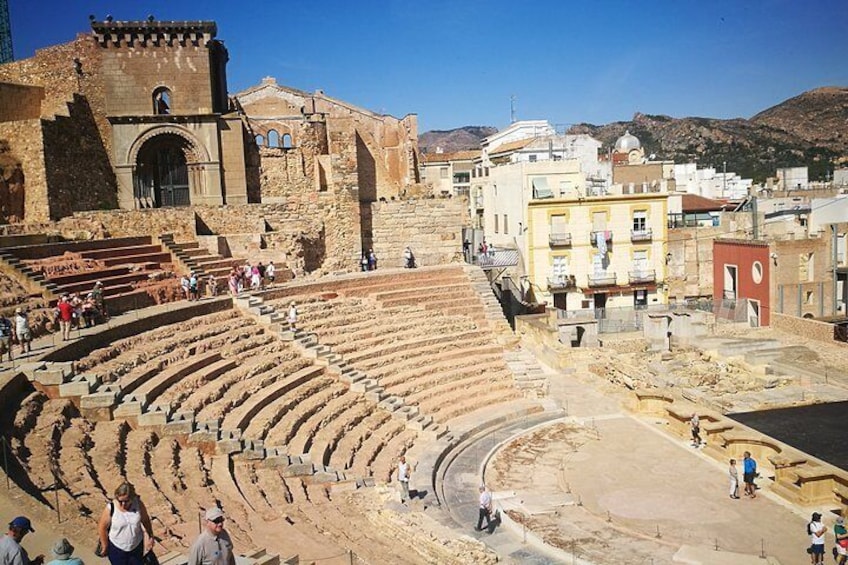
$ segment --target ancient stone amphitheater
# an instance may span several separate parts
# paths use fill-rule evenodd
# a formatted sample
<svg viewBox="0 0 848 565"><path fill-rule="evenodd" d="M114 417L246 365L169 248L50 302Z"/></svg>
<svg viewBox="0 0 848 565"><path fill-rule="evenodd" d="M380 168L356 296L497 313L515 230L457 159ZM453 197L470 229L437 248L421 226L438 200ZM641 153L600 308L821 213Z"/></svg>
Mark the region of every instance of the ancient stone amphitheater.
<svg viewBox="0 0 848 565"><path fill-rule="evenodd" d="M413 486L430 493L417 509L438 503L433 484L437 461L467 433L504 414L538 413L545 384L527 364L517 364L514 340L482 271L466 265L330 276L306 282L290 282L254 295L143 309L0 374L3 431L9 447L9 475L26 497L25 505L61 511L50 519L57 531L78 532L77 539L91 539L98 514L115 487L125 479L133 483L153 515L155 533L165 551L182 554L194 539L203 510L216 503L229 515L228 528L239 550L264 563L292 559L326 562L486 562L496 558L483 544L449 530L423 512L392 511L392 468L402 453L417 463ZM296 332L289 332L284 315L291 301L298 303L299 323Z"/></svg>

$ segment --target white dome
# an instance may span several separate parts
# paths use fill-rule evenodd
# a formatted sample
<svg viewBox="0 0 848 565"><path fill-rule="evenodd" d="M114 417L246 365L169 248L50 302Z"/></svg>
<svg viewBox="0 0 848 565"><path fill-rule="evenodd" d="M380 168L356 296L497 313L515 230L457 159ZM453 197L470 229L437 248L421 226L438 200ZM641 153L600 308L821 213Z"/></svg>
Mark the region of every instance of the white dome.
<svg viewBox="0 0 848 565"><path fill-rule="evenodd" d="M624 135L617 139L615 146L615 152L627 153L632 150L641 148L641 144L639 140L628 131L626 131Z"/></svg>

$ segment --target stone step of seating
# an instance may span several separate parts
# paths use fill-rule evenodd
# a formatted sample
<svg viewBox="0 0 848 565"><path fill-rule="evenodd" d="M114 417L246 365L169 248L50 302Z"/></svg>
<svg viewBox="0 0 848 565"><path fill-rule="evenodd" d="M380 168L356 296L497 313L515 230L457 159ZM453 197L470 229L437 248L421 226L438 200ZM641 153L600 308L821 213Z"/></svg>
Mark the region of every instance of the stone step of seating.
<svg viewBox="0 0 848 565"><path fill-rule="evenodd" d="M322 375L325 370L321 367L311 365L267 386L252 396L249 400L227 414L222 423L222 429L245 430L252 419L264 408L300 386Z"/></svg>
<svg viewBox="0 0 848 565"><path fill-rule="evenodd" d="M132 255L108 258L101 260L107 267L131 263L135 264L142 263L170 263L172 259L170 253L161 251L155 252Z"/></svg>
<svg viewBox="0 0 848 565"><path fill-rule="evenodd" d="M131 374L121 379L117 383L121 391L121 401L115 410L115 416L138 416L160 394L166 389L181 380L181 379L221 360L221 354L216 352L196 356L192 356L181 362L161 370L155 367L141 374Z"/></svg>
<svg viewBox="0 0 848 565"><path fill-rule="evenodd" d="M78 253L88 251L118 247L128 247L152 244L151 236L136 236L138 237L112 238L57 242L53 242L12 247L6 248L7 252L19 259L29 260L60 256L67 252Z"/></svg>
<svg viewBox="0 0 848 565"><path fill-rule="evenodd" d="M106 249L84 251L79 254L84 258L89 259L100 260L107 259L130 256L142 255L162 252L162 246L158 244L143 245L126 247L113 247Z"/></svg>
<svg viewBox="0 0 848 565"><path fill-rule="evenodd" d="M112 276L101 276L96 278L93 282L101 282L104 287L104 294L106 294L106 289L110 289L112 294L116 294L132 289L132 283L149 279L151 272L128 272L128 273ZM91 279L65 284L57 282L57 288L63 293L77 293L84 294L91 291L94 286ZM116 291L116 287L122 289Z"/></svg>
<svg viewBox="0 0 848 565"><path fill-rule="evenodd" d="M100 277L105 278L115 277L131 273L130 267L120 266L94 271L86 271L63 275L52 276L48 279L58 285L67 285L82 282L86 282L90 281L91 287Z"/></svg>
<svg viewBox="0 0 848 565"><path fill-rule="evenodd" d="M151 306L155 304L154 298L144 289L139 289L121 293L109 296L105 296L105 303L110 315L115 315L119 313Z"/></svg>

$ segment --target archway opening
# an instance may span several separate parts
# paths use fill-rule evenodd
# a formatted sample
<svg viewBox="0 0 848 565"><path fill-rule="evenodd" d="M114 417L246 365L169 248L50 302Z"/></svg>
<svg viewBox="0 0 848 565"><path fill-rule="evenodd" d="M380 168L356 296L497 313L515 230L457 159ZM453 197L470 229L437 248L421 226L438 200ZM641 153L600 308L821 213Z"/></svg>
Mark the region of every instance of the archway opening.
<svg viewBox="0 0 848 565"><path fill-rule="evenodd" d="M190 205L190 188L188 166L186 156L189 145L186 140L175 134L163 134L152 138L144 143L138 154L134 182L136 200L140 207L170 207Z"/></svg>

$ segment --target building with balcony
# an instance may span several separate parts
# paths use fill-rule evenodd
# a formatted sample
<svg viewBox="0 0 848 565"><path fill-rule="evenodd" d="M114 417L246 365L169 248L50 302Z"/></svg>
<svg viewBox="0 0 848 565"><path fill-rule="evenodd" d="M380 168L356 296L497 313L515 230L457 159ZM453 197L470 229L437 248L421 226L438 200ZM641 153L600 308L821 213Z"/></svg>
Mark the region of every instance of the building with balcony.
<svg viewBox="0 0 848 565"><path fill-rule="evenodd" d="M613 186L608 194L588 197L574 192L539 198L538 192L527 204L527 230L525 241L527 275L540 293L536 298L564 310L577 310L628 307L640 308L667 302L663 289L666 257L667 193L622 194L620 186Z"/></svg>

